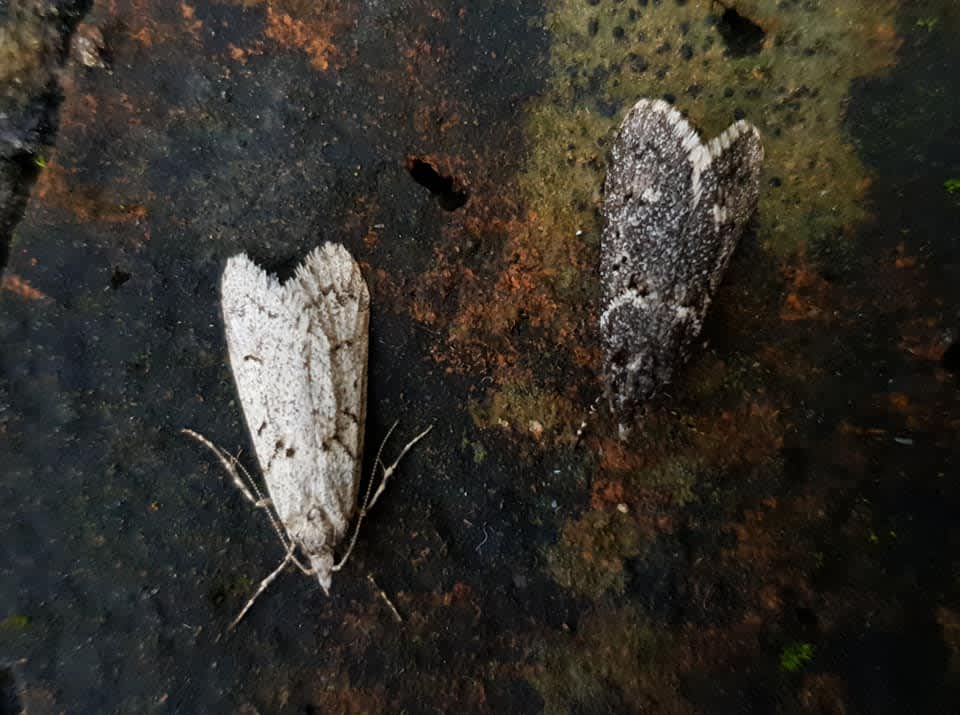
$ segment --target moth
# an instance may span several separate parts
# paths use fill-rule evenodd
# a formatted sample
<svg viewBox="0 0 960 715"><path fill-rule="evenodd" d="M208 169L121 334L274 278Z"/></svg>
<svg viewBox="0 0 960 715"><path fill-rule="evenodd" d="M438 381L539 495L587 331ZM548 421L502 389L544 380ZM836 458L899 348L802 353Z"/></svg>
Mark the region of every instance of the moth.
<svg viewBox="0 0 960 715"><path fill-rule="evenodd" d="M601 238L602 307L599 326L604 355L603 369L606 395L614 412L620 416L622 434L640 406L657 393L687 359L746 222L756 210L764 152L758 130L741 119L706 144L677 110L664 101L642 99L625 115L610 154L602 211L606 223Z"/></svg>
<svg viewBox="0 0 960 715"><path fill-rule="evenodd" d="M329 593L333 573L343 567L353 548L361 521L380 496L400 460L431 428L414 437L391 466L384 466L378 453L376 463L383 471L378 488L372 493L372 475L345 555L336 560L333 550L343 542L357 509L365 426L370 295L357 263L344 247L329 242L311 252L289 280L283 283L254 264L244 253L228 258L221 280L221 304L229 361L247 427L267 489L267 498L247 471L236 459L193 430L183 431L211 449L246 498L257 507L264 509L286 552L283 562L264 580L230 627L235 627L264 590L291 563L306 575L315 576L325 593Z"/></svg>

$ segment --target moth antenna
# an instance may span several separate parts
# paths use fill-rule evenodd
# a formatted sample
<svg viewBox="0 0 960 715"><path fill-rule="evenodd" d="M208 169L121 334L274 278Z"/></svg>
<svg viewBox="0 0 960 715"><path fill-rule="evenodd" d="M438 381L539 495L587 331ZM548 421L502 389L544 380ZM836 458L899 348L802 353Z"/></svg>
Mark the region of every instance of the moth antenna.
<svg viewBox="0 0 960 715"><path fill-rule="evenodd" d="M376 473L376 469L378 464L382 465L381 457L383 449L393 432L399 424L399 420L396 420L390 428L379 446L378 450L370 476L365 494L364 499L352 537L346 553L339 563L333 566L331 570L340 570L346 561L352 551L358 536L360 523L370 505L370 501L373 484Z"/></svg>
<svg viewBox="0 0 960 715"><path fill-rule="evenodd" d="M286 551L291 552L294 548L293 542L289 541L278 521L278 517L274 514L270 500L264 497L252 476L242 463L202 435L188 428L182 428L181 432L189 436L207 448L216 456L235 484L249 501L256 507L264 510L272 527ZM291 559L301 571L307 575L313 575L313 569L304 566L294 554ZM247 484L241 478L241 473L246 477Z"/></svg>
<svg viewBox="0 0 960 715"><path fill-rule="evenodd" d="M359 533L360 526L369 509L373 507L379 497L385 489L386 483L395 470L399 463L411 448L432 430L433 424L406 444L395 461L388 467L384 467L381 457L384 446L399 423L397 420L390 429L379 447L365 495L363 504L360 510L355 528L346 552L339 562L332 567L332 571L338 571L344 566L354 547ZM371 496L372 487L377 465L383 469L383 474L376 492Z"/></svg>
<svg viewBox="0 0 960 715"><path fill-rule="evenodd" d="M262 506L262 497L258 500L240 477L236 469L235 465L239 464L235 459L202 435L188 428L183 428L180 432L189 436L207 448L216 456L232 479L235 485L254 506Z"/></svg>
<svg viewBox="0 0 960 715"><path fill-rule="evenodd" d="M231 623L228 628L228 631L233 631L253 605L256 600L266 589L282 572L290 561L297 562L294 555L295 545L291 544L288 549L285 557L277 568L273 572L263 579L255 592L243 608L239 614Z"/></svg>
<svg viewBox="0 0 960 715"><path fill-rule="evenodd" d="M231 458L232 463L237 466L247 480L250 487L259 498L260 502L257 506L261 506L266 512L271 525L286 551L292 552L291 560L304 575L311 576L315 574L315 569L304 565L296 556L294 542L288 538L280 524L279 517L272 507L272 503L269 498L264 497L254 478L242 463L237 458Z"/></svg>

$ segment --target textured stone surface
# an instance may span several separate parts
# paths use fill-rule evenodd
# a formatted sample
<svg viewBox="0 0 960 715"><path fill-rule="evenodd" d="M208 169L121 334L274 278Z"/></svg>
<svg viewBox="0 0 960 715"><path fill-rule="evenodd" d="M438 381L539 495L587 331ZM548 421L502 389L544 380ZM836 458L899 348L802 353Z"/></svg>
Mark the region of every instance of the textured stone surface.
<svg viewBox="0 0 960 715"><path fill-rule="evenodd" d="M730 0L767 34L757 53L734 57L725 50L724 7L714 2L359 0L101 0L83 21L104 37L103 68L76 61L57 76L62 96L55 146L47 148L0 287L0 521L0 702L32 712L489 713L953 712L958 698L960 587L954 574L960 495L954 483L960 415L956 378L942 363L957 335L959 201L942 187L960 168L955 109L960 11L955 2ZM372 294L366 464L394 419L405 437L427 423L438 427L406 457L329 596L309 580L286 573L229 638L223 631L282 551L269 527L180 428L191 425L256 467L226 357L217 286L225 258L241 250L283 275L324 239L342 242L357 259ZM666 95L710 137L743 115L762 131L766 154L757 230L744 233L703 327L705 341L629 442L621 442L607 409L591 418L578 444L573 437L600 391L600 194L617 125L638 97ZM781 670L782 656L801 649L813 656L797 673Z"/></svg>

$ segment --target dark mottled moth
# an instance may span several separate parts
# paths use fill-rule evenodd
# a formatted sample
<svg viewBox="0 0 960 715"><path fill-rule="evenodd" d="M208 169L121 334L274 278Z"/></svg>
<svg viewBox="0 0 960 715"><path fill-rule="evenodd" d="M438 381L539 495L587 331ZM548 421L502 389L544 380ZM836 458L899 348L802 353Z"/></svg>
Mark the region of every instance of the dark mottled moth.
<svg viewBox="0 0 960 715"><path fill-rule="evenodd" d="M745 224L756 209L763 152L759 132L745 120L736 122L706 145L678 111L662 100L640 100L625 116L613 146L604 189L603 212L606 222L601 241L602 312L600 330L604 353L604 374L607 397L625 430L638 408L671 380L675 369L686 361Z"/></svg>

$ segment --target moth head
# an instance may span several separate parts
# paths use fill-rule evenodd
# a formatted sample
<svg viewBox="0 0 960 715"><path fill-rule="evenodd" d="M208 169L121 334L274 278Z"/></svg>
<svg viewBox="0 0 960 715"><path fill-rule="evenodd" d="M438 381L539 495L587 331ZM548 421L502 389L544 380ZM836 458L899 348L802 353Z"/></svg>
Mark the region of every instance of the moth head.
<svg viewBox="0 0 960 715"><path fill-rule="evenodd" d="M333 548L341 536L334 527L326 511L321 506L314 504L305 514L301 513L291 519L290 535L293 541L298 544L309 560L313 571L325 593L329 593L334 562Z"/></svg>

